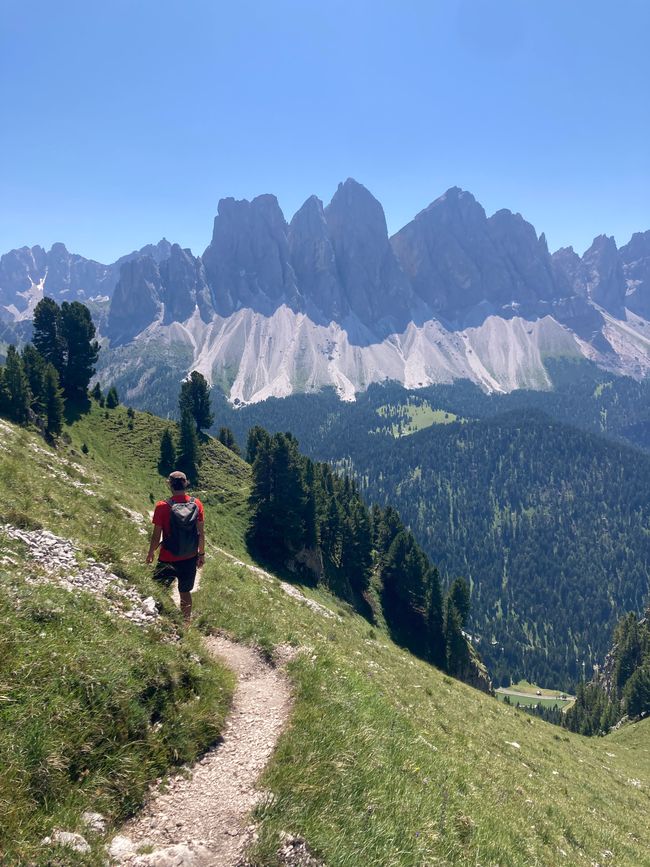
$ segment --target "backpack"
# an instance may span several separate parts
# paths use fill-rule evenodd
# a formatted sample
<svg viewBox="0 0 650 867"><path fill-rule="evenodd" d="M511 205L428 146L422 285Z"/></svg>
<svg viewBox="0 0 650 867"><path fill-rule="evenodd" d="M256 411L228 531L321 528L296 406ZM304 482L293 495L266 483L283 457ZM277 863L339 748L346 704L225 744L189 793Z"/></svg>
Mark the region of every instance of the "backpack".
<svg viewBox="0 0 650 867"><path fill-rule="evenodd" d="M163 546L171 553L180 558L190 558L197 554L199 537L197 523L198 523L199 509L193 496L187 502L174 502L171 498L166 501L170 508L170 535L164 539Z"/></svg>

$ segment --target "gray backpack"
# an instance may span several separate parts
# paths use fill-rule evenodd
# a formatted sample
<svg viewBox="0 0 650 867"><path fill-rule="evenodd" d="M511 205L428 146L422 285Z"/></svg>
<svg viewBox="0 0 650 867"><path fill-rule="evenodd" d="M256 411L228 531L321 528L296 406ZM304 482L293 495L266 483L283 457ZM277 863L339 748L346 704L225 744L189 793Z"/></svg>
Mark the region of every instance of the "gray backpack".
<svg viewBox="0 0 650 867"><path fill-rule="evenodd" d="M199 508L192 496L187 502L174 502L171 498L166 501L170 508L170 535L164 539L164 547L175 556L182 558L189 558L197 554L199 540L198 527Z"/></svg>

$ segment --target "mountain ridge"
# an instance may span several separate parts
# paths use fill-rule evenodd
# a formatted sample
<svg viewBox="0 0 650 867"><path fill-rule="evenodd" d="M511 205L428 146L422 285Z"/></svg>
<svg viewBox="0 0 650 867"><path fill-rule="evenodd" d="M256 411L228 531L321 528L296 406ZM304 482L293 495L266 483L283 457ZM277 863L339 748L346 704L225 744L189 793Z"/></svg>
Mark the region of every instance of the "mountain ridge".
<svg viewBox="0 0 650 867"><path fill-rule="evenodd" d="M150 339L192 345L197 328L202 349L193 348L193 365L212 360L201 370L210 381L233 385L237 379L258 382L231 392L231 400L246 402L334 384L346 399L372 382L392 377L410 386L467 377L488 390L549 386L543 358L556 355L584 356L611 370L643 378L650 370L650 232L637 232L620 250L611 236L599 235L581 258L569 247L549 253L546 238L520 215L503 208L489 216L472 194L453 186L389 238L382 204L364 187L350 178L339 186L327 207L311 195L288 223L274 195L265 194L249 200L220 199L211 241L200 257L164 239L107 265L84 259L56 243L47 254L40 246L11 251L0 258L0 317L6 325L27 319L44 292L60 300L94 300L103 309L99 329L111 350L133 346L131 366L148 353ZM268 340L268 362L250 370L256 347L238 325L246 316L255 318ZM206 353L205 342L224 328L240 335L223 349L217 341ZM294 338L298 328L307 336L301 341Z"/></svg>

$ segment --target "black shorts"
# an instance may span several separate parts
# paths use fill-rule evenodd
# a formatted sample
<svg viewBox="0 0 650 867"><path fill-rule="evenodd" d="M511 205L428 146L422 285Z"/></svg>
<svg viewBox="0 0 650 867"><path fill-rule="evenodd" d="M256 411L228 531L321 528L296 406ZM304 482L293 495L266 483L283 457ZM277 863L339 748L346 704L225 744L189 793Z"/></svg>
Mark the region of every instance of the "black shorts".
<svg viewBox="0 0 650 867"><path fill-rule="evenodd" d="M178 579L178 589L180 593L187 593L191 591L194 586L197 568L197 556L173 562L158 561L154 570L153 579L168 587L172 585L174 579Z"/></svg>

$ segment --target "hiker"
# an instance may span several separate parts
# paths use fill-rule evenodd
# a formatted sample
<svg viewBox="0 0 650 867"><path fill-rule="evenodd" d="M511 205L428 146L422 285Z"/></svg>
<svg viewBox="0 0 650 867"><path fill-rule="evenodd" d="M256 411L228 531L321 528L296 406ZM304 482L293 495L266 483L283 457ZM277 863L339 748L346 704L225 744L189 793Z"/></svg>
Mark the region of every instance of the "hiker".
<svg viewBox="0 0 650 867"><path fill-rule="evenodd" d="M185 623L189 624L191 620L192 603L191 592L194 586L197 568L203 568L205 558L204 509L200 500L189 496L186 492L189 482L185 474L179 471L174 471L169 475L168 480L172 497L156 504L152 520L154 527L146 560L149 565L153 562L155 552L162 540L157 564L152 578L168 587L177 579L180 599L180 607Z"/></svg>

